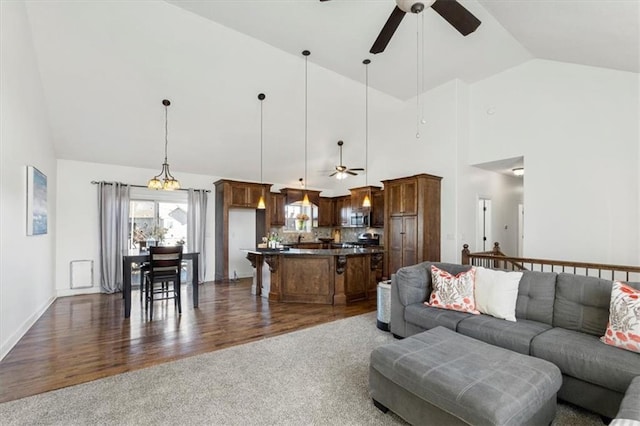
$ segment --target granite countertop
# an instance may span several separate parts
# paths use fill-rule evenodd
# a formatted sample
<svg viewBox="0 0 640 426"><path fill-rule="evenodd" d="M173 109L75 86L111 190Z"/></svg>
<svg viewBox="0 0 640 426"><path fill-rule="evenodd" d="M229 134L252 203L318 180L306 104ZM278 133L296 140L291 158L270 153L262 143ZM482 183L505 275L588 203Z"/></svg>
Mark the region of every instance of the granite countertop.
<svg viewBox="0 0 640 426"><path fill-rule="evenodd" d="M241 249L246 252L260 255L271 254L281 254L286 256L295 255L307 255L330 256L343 256L382 253L385 253L384 249L377 247L372 248L352 248L330 249L295 249L291 248L277 249L268 249L264 248L256 249Z"/></svg>

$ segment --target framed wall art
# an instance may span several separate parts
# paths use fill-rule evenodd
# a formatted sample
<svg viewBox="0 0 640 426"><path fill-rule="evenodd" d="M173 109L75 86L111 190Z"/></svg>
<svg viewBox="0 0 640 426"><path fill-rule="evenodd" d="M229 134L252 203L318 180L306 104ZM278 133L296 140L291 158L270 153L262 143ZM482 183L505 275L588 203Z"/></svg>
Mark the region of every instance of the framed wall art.
<svg viewBox="0 0 640 426"><path fill-rule="evenodd" d="M27 166L27 235L40 235L47 234L47 179L46 175L33 166Z"/></svg>

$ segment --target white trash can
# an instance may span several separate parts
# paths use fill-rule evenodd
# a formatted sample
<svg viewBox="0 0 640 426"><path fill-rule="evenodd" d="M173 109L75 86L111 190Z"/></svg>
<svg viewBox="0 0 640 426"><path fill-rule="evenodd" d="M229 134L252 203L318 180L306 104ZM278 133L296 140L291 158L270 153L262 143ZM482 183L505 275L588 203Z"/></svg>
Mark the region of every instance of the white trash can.
<svg viewBox="0 0 640 426"><path fill-rule="evenodd" d="M386 280L378 283L377 290L377 327L384 331L390 331L389 327L390 319L390 302L391 280Z"/></svg>

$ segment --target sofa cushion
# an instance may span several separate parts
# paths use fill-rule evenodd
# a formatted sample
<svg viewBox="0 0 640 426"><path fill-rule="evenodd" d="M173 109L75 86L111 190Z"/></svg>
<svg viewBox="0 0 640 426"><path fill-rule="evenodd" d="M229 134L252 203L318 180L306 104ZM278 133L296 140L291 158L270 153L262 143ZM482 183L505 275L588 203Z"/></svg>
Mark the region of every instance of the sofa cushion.
<svg viewBox="0 0 640 426"><path fill-rule="evenodd" d="M472 314L449 310L434 308L427 306L422 303L416 303L405 308L405 320L410 323L417 325L426 330L439 326L443 326L447 328L455 331L459 322L468 317L473 316Z"/></svg>
<svg viewBox="0 0 640 426"><path fill-rule="evenodd" d="M637 290L621 282L617 281L612 285L612 290L610 304L610 313L609 320L605 334L601 339L604 343L632 351L640 353L640 290Z"/></svg>
<svg viewBox="0 0 640 426"><path fill-rule="evenodd" d="M457 332L497 346L527 355L530 355L530 344L534 337L547 330L551 329L550 325L539 322L527 320L519 320L517 323L495 318L487 315L481 315L479 316L471 316L460 321L457 326Z"/></svg>
<svg viewBox="0 0 640 426"><path fill-rule="evenodd" d="M476 308L479 312L510 321L516 322L515 312L516 302L518 294L520 280L522 276L522 272L511 272L488 269L481 267L477 267L475 278L475 296Z"/></svg>
<svg viewBox="0 0 640 426"><path fill-rule="evenodd" d="M518 296L516 302L516 319L525 319L540 322L552 325L557 273L548 272L524 271L518 289Z"/></svg>
<svg viewBox="0 0 640 426"><path fill-rule="evenodd" d="M556 299L554 305L554 314L553 325L564 329L578 331L599 336L604 335L609 315L609 307L612 285L612 281L598 278L562 273L558 275L556 290Z"/></svg>
<svg viewBox="0 0 640 426"><path fill-rule="evenodd" d="M433 307L477 314L481 314L475 308L474 286L476 269L473 267L468 271L459 273L455 275L440 269L436 265L431 265L432 291L426 304Z"/></svg>
<svg viewBox="0 0 640 426"><path fill-rule="evenodd" d="M624 393L634 377L640 375L640 355L635 353L603 344L598 337L589 334L558 328L554 328L540 334L533 339L531 346L531 355L547 360L557 365L564 374L623 393Z"/></svg>
<svg viewBox="0 0 640 426"><path fill-rule="evenodd" d="M402 305L406 306L419 301L425 301L432 290L431 277L431 265L435 265L439 268L455 275L469 270L472 266L435 262L424 262L418 264L405 267L398 269L395 275L395 282L401 284L398 286L399 298Z"/></svg>

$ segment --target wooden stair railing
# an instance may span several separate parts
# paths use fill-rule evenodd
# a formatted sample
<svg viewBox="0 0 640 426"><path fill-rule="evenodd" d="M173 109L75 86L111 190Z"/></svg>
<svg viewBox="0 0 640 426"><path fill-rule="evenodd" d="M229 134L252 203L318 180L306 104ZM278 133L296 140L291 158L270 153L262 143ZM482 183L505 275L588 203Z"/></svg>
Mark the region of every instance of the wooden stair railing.
<svg viewBox="0 0 640 426"><path fill-rule="evenodd" d="M493 250L484 252L471 253L468 244L463 244L462 257L462 264L477 266L481 266L486 268L519 271L527 270L545 272L559 272L570 273L578 275L591 276L613 280L632 281L640 281L640 266L635 266L604 264L545 259L525 258L506 256L501 250L498 242L495 242Z"/></svg>

